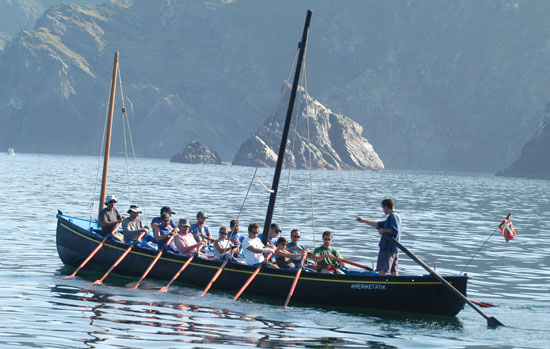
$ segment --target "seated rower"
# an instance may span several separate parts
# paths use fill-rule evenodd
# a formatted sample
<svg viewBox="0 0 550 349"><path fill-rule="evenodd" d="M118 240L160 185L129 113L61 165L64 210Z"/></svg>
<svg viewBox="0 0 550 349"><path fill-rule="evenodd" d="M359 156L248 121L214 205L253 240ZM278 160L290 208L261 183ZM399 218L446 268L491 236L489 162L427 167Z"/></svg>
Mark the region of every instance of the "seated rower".
<svg viewBox="0 0 550 349"><path fill-rule="evenodd" d="M205 239L207 243L213 242L215 240L212 236L207 225L205 223L208 217L204 211L199 211L196 216L197 222L191 225L190 230L194 237L197 242L200 242Z"/></svg>
<svg viewBox="0 0 550 349"><path fill-rule="evenodd" d="M307 253L308 258L312 258L312 253L308 250L306 249L304 245L299 244L299 241L301 237L301 233L299 229L293 229L290 234L291 240L292 241L287 244L286 248L288 252L297 253L301 253L302 251L306 251Z"/></svg>
<svg viewBox="0 0 550 349"><path fill-rule="evenodd" d="M113 231L116 226L123 221L123 218L115 207L115 205L118 201L114 195L107 195L105 199L104 203L106 207L100 211L98 218L98 226L102 229L100 234L104 236L111 235L111 233L116 240L124 241L123 235L118 232L119 231L113 232Z"/></svg>
<svg viewBox="0 0 550 349"><path fill-rule="evenodd" d="M170 215L165 213L161 217L161 221L159 225L157 230L156 228L154 232L154 237L157 243L159 250L163 249L168 241L169 237L178 232L178 228L174 228L170 225L171 219ZM170 250L175 250L175 247L173 241L166 247Z"/></svg>
<svg viewBox="0 0 550 349"><path fill-rule="evenodd" d="M292 261L298 261L307 254L307 250L303 250L299 253L294 253L290 252L286 249L287 245L287 241L285 237L280 237L276 243L276 249L274 253L277 265L281 268L289 269L295 267L295 263Z"/></svg>
<svg viewBox="0 0 550 349"><path fill-rule="evenodd" d="M148 233L148 227L143 225L143 223L139 217L138 217L140 213L142 213L138 205L131 205L128 211L129 217L125 218L122 222L124 241L127 242L137 239L142 232Z"/></svg>
<svg viewBox="0 0 550 349"><path fill-rule="evenodd" d="M269 232L268 233L268 237L266 247L275 249L275 247L277 239L277 235L281 232L281 228L276 223L272 223L270 226ZM260 234L259 235L258 237L261 241L264 233Z"/></svg>
<svg viewBox="0 0 550 349"><path fill-rule="evenodd" d="M228 237L234 245L237 245L241 243L245 237L239 235L240 225L239 221L235 219L234 219L230 221L230 233Z"/></svg>
<svg viewBox="0 0 550 349"><path fill-rule="evenodd" d="M314 250L312 259L317 263L317 271L323 273L327 273L346 274L338 268L344 266L343 259L340 254L337 250L331 247L331 242L333 238L333 234L329 231L325 231L323 234L323 246L319 247Z"/></svg>
<svg viewBox="0 0 550 349"><path fill-rule="evenodd" d="M256 223L251 223L248 228L248 237L243 240L242 249L243 255L248 265L257 265L265 261L263 253L274 252L274 249L264 247L263 243L258 237L260 226ZM275 268L279 268L276 265L268 261L267 264Z"/></svg>
<svg viewBox="0 0 550 349"><path fill-rule="evenodd" d="M231 250L235 247L231 240L227 239L228 234L228 230L227 226L222 226L219 230L219 237L214 243L214 249L215 257L220 260L226 258L230 255Z"/></svg>
<svg viewBox="0 0 550 349"><path fill-rule="evenodd" d="M188 219L183 219L183 218L179 220L178 226L179 230L178 234L174 238L174 242L177 250L179 254L188 256L193 254L197 251L200 244L196 242L195 238L193 236L190 232L189 227L191 226Z"/></svg>
<svg viewBox="0 0 550 349"><path fill-rule="evenodd" d="M171 208L167 206L163 206L160 210L160 216L153 218L151 222L151 228L153 232L153 235L158 232L158 226L160 225L163 214L168 214L170 217L175 214L175 212L171 210ZM177 227L173 221L174 220L170 219L170 226L175 229Z"/></svg>

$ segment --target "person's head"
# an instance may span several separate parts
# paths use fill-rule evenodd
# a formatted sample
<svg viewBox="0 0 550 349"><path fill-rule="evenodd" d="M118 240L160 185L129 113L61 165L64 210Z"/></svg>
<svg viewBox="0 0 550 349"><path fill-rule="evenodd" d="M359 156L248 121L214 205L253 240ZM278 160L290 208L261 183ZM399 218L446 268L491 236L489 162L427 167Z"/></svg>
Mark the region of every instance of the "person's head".
<svg viewBox="0 0 550 349"><path fill-rule="evenodd" d="M114 206L118 201L114 195L107 195L105 199L105 200L104 204L108 206L109 208L113 208Z"/></svg>
<svg viewBox="0 0 550 349"><path fill-rule="evenodd" d="M190 224L189 223L189 219L185 218L181 218L178 225L180 233L188 233L189 231Z"/></svg>
<svg viewBox="0 0 550 349"><path fill-rule="evenodd" d="M301 237L301 233L299 229L293 229L290 234L291 241L297 245Z"/></svg>
<svg viewBox="0 0 550 349"><path fill-rule="evenodd" d="M169 214L165 213L161 215L161 224L166 227L167 226L171 223L170 222L171 218Z"/></svg>
<svg viewBox="0 0 550 349"><path fill-rule="evenodd" d="M238 233L240 228L240 224L238 220L234 219L230 221L230 228L233 233Z"/></svg>
<svg viewBox="0 0 550 349"><path fill-rule="evenodd" d="M281 231L280 227L275 223L272 223L270 226L269 234L269 238L275 238Z"/></svg>
<svg viewBox="0 0 550 349"><path fill-rule="evenodd" d="M393 212L394 208L394 203L392 199L390 198L386 198L382 200L381 205L383 210L385 214L389 214L389 213Z"/></svg>
<svg viewBox="0 0 550 349"><path fill-rule="evenodd" d="M130 219L135 219L137 216L138 218L139 213L142 213L138 205L131 205L128 211L127 211L130 216Z"/></svg>
<svg viewBox="0 0 550 349"><path fill-rule="evenodd" d="M259 232L259 228L260 230L259 224L255 223L251 223L248 227L248 231L250 239L251 238L256 238Z"/></svg>
<svg viewBox="0 0 550 349"><path fill-rule="evenodd" d="M276 243L276 247L283 250L287 248L286 247L288 243L287 239L283 237L279 237Z"/></svg>
<svg viewBox="0 0 550 349"><path fill-rule="evenodd" d="M324 231L322 235L323 239L323 243L324 247L330 247L332 239L333 239L333 233L330 231Z"/></svg>
<svg viewBox="0 0 550 349"><path fill-rule="evenodd" d="M197 220L197 223L201 224L205 224L204 223L208 217L205 212L206 211L199 211L196 216Z"/></svg>
<svg viewBox="0 0 550 349"><path fill-rule="evenodd" d="M229 230L227 226L221 226L219 229L219 236L220 240L226 239L228 234L228 230Z"/></svg>
<svg viewBox="0 0 550 349"><path fill-rule="evenodd" d="M161 217L164 214L169 214L171 216L177 212L172 211L171 207L165 206L161 208L160 213Z"/></svg>

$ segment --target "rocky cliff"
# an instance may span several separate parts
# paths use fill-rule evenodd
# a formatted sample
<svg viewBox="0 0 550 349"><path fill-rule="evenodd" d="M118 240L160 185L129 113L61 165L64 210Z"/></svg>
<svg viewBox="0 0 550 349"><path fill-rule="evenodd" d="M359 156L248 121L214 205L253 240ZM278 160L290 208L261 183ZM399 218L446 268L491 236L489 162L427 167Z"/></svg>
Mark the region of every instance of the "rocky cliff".
<svg viewBox="0 0 550 349"><path fill-rule="evenodd" d="M310 93L325 105L351 118L364 127L365 135L374 146L388 168L406 168L496 171L519 157L521 146L538 130L540 109L548 103L547 88L550 84L550 30L546 14L550 12L550 2L517 0L414 1L400 2L306 0L298 2L241 0L185 1L164 0L150 1L117 0L94 6L56 5L46 10L33 27L14 36L0 53L0 149L13 144L18 151L94 154L98 152L107 101L113 53L120 50L125 103L132 122L136 151L139 155L168 157L181 149L181 144L196 139L218 149L223 159L232 159L245 139L261 125L265 116L273 113L278 100L280 83L285 79L301 33L306 9L314 10L306 61ZM118 117L115 123L113 151L122 150L121 123Z"/></svg>
<svg viewBox="0 0 550 349"><path fill-rule="evenodd" d="M505 169L496 174L500 176L520 177L546 179L550 179L550 119L548 116L544 121L541 127L541 131L537 133L534 137L523 146L521 152L520 157L511 165Z"/></svg>
<svg viewBox="0 0 550 349"><path fill-rule="evenodd" d="M344 115L335 113L307 94L301 87L299 91L300 97L296 100L298 121L293 121L286 150L285 166L289 166L293 168L309 168L310 161L312 168L339 170L343 169L384 170L384 165L370 143L362 137L363 129L360 125ZM249 138L242 144L233 161L234 165L254 166L258 165L272 167L276 165L286 113L281 113L274 118L270 118ZM286 89L287 93L282 105L286 108L290 89Z"/></svg>

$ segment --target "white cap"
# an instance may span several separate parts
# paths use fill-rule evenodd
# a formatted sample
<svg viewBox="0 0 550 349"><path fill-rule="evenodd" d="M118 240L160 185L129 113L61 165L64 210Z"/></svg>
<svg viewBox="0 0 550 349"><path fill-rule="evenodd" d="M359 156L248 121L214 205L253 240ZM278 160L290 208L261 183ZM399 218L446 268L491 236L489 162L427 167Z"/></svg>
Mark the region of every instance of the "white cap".
<svg viewBox="0 0 550 349"><path fill-rule="evenodd" d="M111 201L115 201L115 203L118 202L118 201L114 195L109 194L109 195L106 196L105 201L105 205L109 204Z"/></svg>

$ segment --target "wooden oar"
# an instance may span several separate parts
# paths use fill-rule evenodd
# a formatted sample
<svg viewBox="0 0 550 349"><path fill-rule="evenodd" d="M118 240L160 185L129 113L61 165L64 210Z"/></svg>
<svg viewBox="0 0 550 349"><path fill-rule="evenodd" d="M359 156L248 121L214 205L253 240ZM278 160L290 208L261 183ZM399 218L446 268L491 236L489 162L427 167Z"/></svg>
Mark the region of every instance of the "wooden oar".
<svg viewBox="0 0 550 349"><path fill-rule="evenodd" d="M202 297L206 294L213 284L217 279L223 270L224 268L231 259L235 251L235 248L238 248L238 245L233 247L233 250L228 257L222 264L214 275L213 277L204 290L200 295L200 297Z"/></svg>
<svg viewBox="0 0 550 349"><path fill-rule="evenodd" d="M367 269L365 270L373 271L373 268L357 263L346 259L341 260L345 263L356 266L362 268Z"/></svg>
<svg viewBox="0 0 550 349"><path fill-rule="evenodd" d="M196 255L198 255L199 251L203 248L205 242L201 242L197 248L197 252L188 258L188 259L184 264L178 271L166 286L163 287L154 293L163 293L167 292L170 286L179 276L187 267L192 261Z"/></svg>
<svg viewBox="0 0 550 349"><path fill-rule="evenodd" d="M503 326L505 325L494 317L490 317L485 314L479 309L459 291L430 267L411 252L392 236L385 233L383 236L400 248L404 252L412 259L416 262L436 278L453 293L457 296L465 301L469 305L477 312L486 319L488 326L493 327L499 326Z"/></svg>
<svg viewBox="0 0 550 349"><path fill-rule="evenodd" d="M296 275L290 290L285 302L284 307L286 308L294 292L296 286L298 282L300 276L303 269L303 265L306 258L306 255L304 255L301 260L300 265L300 266L297 271Z"/></svg>
<svg viewBox="0 0 550 349"><path fill-rule="evenodd" d="M158 252L156 256L152 262L141 277L137 283L134 287L131 287L131 289L137 289L141 283L145 278L160 258L166 248L168 248L174 237L174 235L171 235L168 239L164 247Z"/></svg>
<svg viewBox="0 0 550 349"><path fill-rule="evenodd" d="M244 291L253 280L259 272L264 263L261 263L252 274L239 291L235 296L233 299L233 300L237 300ZM270 252L265 259L265 261L267 261L271 258L272 252Z"/></svg>
<svg viewBox="0 0 550 349"><path fill-rule="evenodd" d="M103 277L90 284L91 285L101 285L104 280L112 271L117 266L118 266L120 262L124 259L133 248L142 238L146 233L144 230L137 238L134 243L129 246L125 251L109 269L103 276Z"/></svg>
<svg viewBox="0 0 550 349"><path fill-rule="evenodd" d="M79 266L72 274L64 277L58 278L59 279L74 279L76 275L97 253L104 245L108 239L118 231L118 229L122 223L120 221L115 227L112 231L110 235L105 236L105 237L101 242L92 252Z"/></svg>

